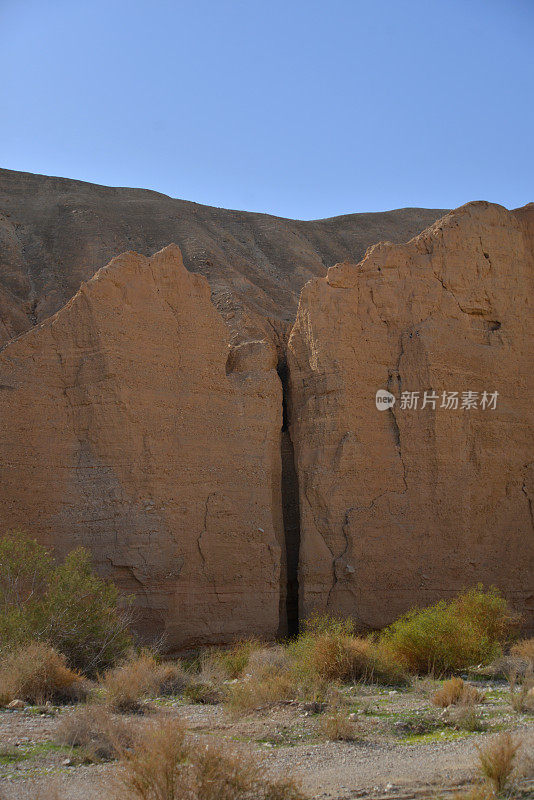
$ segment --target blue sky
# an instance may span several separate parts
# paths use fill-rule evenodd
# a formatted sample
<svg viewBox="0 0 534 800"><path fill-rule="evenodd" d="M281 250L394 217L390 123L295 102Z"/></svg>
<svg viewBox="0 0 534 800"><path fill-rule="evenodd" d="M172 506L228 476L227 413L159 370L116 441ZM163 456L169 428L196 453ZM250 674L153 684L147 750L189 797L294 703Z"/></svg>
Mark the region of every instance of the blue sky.
<svg viewBox="0 0 534 800"><path fill-rule="evenodd" d="M534 200L534 0L179 0L168 2L138 0L0 0L0 165L12 169L70 177L109 185L145 187L205 204L265 212L304 219L408 206L453 207L473 199L487 199L513 208Z"/></svg>

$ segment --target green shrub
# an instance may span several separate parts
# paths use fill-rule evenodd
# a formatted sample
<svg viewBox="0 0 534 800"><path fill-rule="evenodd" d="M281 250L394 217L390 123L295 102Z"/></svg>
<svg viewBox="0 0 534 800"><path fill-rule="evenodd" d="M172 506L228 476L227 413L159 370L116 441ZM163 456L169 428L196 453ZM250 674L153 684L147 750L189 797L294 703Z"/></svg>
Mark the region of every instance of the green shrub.
<svg viewBox="0 0 534 800"><path fill-rule="evenodd" d="M44 616L43 601L47 591L49 577L54 567L50 554L35 541L28 538L20 531L6 533L0 540L0 645L2 649L13 648L34 636L46 623Z"/></svg>
<svg viewBox="0 0 534 800"><path fill-rule="evenodd" d="M9 650L31 640L45 641L65 655L69 666L91 676L117 662L131 645L131 638L128 632L126 615L119 607L118 589L111 583L103 580L93 573L89 552L82 548L70 552L60 565L55 564L50 553L44 547L21 532L10 532L0 540L0 641L2 650Z"/></svg>
<svg viewBox="0 0 534 800"><path fill-rule="evenodd" d="M262 645L257 639L248 639L237 643L227 649L215 651L210 654L216 664L217 662L225 674L230 679L234 679L240 677L247 668L251 654L256 650L260 649Z"/></svg>
<svg viewBox="0 0 534 800"><path fill-rule="evenodd" d="M505 601L496 589L484 590L480 585L461 594L448 603L444 601L423 609L415 609L404 615L382 632L379 642L410 670L419 673L448 674L479 663L487 663L502 653L502 643L510 632L514 622Z"/></svg>

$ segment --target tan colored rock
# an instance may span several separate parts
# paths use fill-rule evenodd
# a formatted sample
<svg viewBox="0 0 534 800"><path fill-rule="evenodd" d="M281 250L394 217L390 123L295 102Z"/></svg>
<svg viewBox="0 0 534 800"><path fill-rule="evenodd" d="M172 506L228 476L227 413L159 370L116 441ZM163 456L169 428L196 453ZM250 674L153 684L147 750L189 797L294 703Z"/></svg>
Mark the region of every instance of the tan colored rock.
<svg viewBox="0 0 534 800"><path fill-rule="evenodd" d="M289 346L291 389L291 434L295 449L300 490L301 546L299 578L301 613L305 617L318 610L351 616L362 629L383 626L414 605L424 605L480 582L498 585L532 625L534 621L533 438L533 339L534 205L514 213L487 203L472 203L449 214L405 245L380 244L370 249L360 264L341 263L304 287ZM448 410L440 407L443 391L499 392L496 409ZM401 409L401 392L433 390L439 397L436 409ZM374 394L380 389L390 390L398 400L391 410L377 411Z"/></svg>
<svg viewBox="0 0 534 800"><path fill-rule="evenodd" d="M137 627L150 640L163 635L169 648L227 640L254 632L269 639L278 632L280 604L284 602L284 568L280 475L281 390L272 344L255 341L230 352L228 330L212 303L206 278L186 271L178 248L173 244L150 258L130 252L118 257L92 277L58 313L6 346L0 354L0 451L1 465L0 504L2 528L23 528L61 553L81 544L91 549L98 570L136 598Z"/></svg>

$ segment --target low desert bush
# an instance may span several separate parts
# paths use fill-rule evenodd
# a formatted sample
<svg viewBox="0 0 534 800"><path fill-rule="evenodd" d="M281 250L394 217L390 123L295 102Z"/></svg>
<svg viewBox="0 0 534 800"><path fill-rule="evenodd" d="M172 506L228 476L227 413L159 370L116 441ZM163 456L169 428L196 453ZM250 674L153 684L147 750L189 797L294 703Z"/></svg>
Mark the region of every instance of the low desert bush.
<svg viewBox="0 0 534 800"><path fill-rule="evenodd" d="M331 741L355 741L358 737L358 730L357 726L353 720L349 718L346 712L344 713L342 709L334 709L333 711L323 714L320 719L317 726L318 731L327 739Z"/></svg>
<svg viewBox="0 0 534 800"><path fill-rule="evenodd" d="M511 647L510 654L515 657L529 661L534 665L534 638L530 638L528 639L524 639L517 642Z"/></svg>
<svg viewBox="0 0 534 800"><path fill-rule="evenodd" d="M364 673L366 669L370 644L367 640L353 638L353 623L349 620L339 620L325 616L312 618L307 622L304 630L290 648L297 670L314 675L326 682L350 682Z"/></svg>
<svg viewBox="0 0 534 800"><path fill-rule="evenodd" d="M114 585L101 579L93 573L89 553L82 548L69 552L62 564L56 565L48 550L21 532L7 532L0 540L0 646L3 651L12 650L27 642L35 640L46 642L65 655L69 666L92 676L116 663L123 656L131 643L128 627L128 615L119 608L118 591Z"/></svg>
<svg viewBox="0 0 534 800"><path fill-rule="evenodd" d="M212 655L213 660L220 666L226 678L231 679L239 678L245 671L248 665L251 655L256 651L262 648L262 644L257 639L250 639L238 642L229 648L222 650L215 651Z"/></svg>
<svg viewBox="0 0 534 800"><path fill-rule="evenodd" d="M289 781L274 783L264 778L256 765L230 752L225 752L213 745L199 746L198 742L190 742L183 727L178 721L169 719L146 727L133 749L125 753L121 777L122 789L118 796L130 800L211 800L302 800L302 796L296 786Z"/></svg>
<svg viewBox="0 0 534 800"><path fill-rule="evenodd" d="M230 684L226 690L226 702L230 711L236 714L248 713L253 710L268 707L294 698L296 693L296 686L292 675L289 671L268 670L246 676L243 680Z"/></svg>
<svg viewBox="0 0 534 800"><path fill-rule="evenodd" d="M291 662L288 649L281 645L273 645L268 647L262 647L253 651L250 655L247 670L248 674L260 674L266 671L281 671L289 669Z"/></svg>
<svg viewBox="0 0 534 800"><path fill-rule="evenodd" d="M88 762L107 761L118 758L126 748L132 747L133 739L131 726L122 719L114 716L102 705L93 703L79 706L72 713L62 715L56 730L56 742L60 745L80 749L83 760Z"/></svg>
<svg viewBox="0 0 534 800"><path fill-rule="evenodd" d="M457 671L478 663L487 663L501 654L502 645L515 623L505 601L496 589L485 591L480 586L462 593L449 602L441 601L427 608L413 610L404 615L382 632L380 640L409 670L420 674L429 673L441 675Z"/></svg>
<svg viewBox="0 0 534 800"><path fill-rule="evenodd" d="M407 683L408 679L405 671L386 644L371 638L361 638L355 636L352 622L348 619L340 620L326 616L313 618L307 623L304 632L289 646L295 670L301 684L314 683L327 685L333 682L350 683L358 680L395 685Z"/></svg>
<svg viewBox="0 0 534 800"><path fill-rule="evenodd" d="M459 730L469 732L481 732L488 729L488 722L480 715L474 702L468 702L457 705L453 705L449 706L445 720L447 726Z"/></svg>
<svg viewBox="0 0 534 800"><path fill-rule="evenodd" d="M513 671L508 675L509 687L509 697L512 708L519 713L530 713L534 712L534 677L533 668L531 665L523 674Z"/></svg>
<svg viewBox="0 0 534 800"><path fill-rule="evenodd" d="M121 712L135 712L140 710L147 699L166 694L174 694L180 692L187 686L189 678L179 663L160 663L153 654L147 651L143 651L138 655L133 656L122 664L106 672L103 677L102 684L105 691L105 700L111 709Z"/></svg>
<svg viewBox="0 0 534 800"><path fill-rule="evenodd" d="M317 724L317 731L330 741L355 741L358 737L358 726L355 720L355 715L349 716L349 710L346 697L338 690L334 688L328 693L327 710L321 715Z"/></svg>
<svg viewBox="0 0 534 800"><path fill-rule="evenodd" d="M206 682L199 679L192 679L184 690L183 694L184 700L194 704L211 705L215 705L221 702L223 698L223 692L217 685L211 682Z"/></svg>
<svg viewBox="0 0 534 800"><path fill-rule="evenodd" d="M241 680L228 683L225 687L226 702L230 711L236 714L248 713L253 710L266 707L295 698L298 690L292 663L286 647L274 646L269 648L264 647L253 652L250 657L246 674Z"/></svg>
<svg viewBox="0 0 534 800"><path fill-rule="evenodd" d="M516 755L522 743L515 740L510 733L502 733L490 740L486 746L477 748L481 774L490 784L496 793L500 794L507 788L516 764Z"/></svg>
<svg viewBox="0 0 534 800"><path fill-rule="evenodd" d="M464 705L480 703L484 699L484 695L471 685L466 683L460 677L454 677L444 682L441 688L435 693L432 699L433 704L442 708L446 708L452 705L460 704Z"/></svg>
<svg viewBox="0 0 534 800"><path fill-rule="evenodd" d="M394 724L394 728L395 732L402 735L419 736L435 732L443 729L446 724L442 717L435 712L423 710L414 712L406 715L403 719Z"/></svg>
<svg viewBox="0 0 534 800"><path fill-rule="evenodd" d="M15 698L33 704L43 704L47 702L73 702L84 698L87 694L87 684L80 675L67 666L65 657L43 642L32 642L6 654L0 661L0 704L6 705Z"/></svg>

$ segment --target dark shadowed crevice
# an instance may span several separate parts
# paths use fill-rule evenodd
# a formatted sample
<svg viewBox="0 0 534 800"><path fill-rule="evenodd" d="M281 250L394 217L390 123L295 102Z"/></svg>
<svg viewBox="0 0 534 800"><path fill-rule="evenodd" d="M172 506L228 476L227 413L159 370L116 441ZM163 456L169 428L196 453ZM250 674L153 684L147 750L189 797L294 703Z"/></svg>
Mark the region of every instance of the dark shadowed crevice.
<svg viewBox="0 0 534 800"><path fill-rule="evenodd" d="M278 365L278 373L283 387L283 423L281 437L282 487L282 504L286 555L287 575L286 596L287 630L289 637L298 634L299 622L299 592L298 573L300 542L300 517L298 483L294 457L294 450L289 431L288 376L287 364L283 362Z"/></svg>

